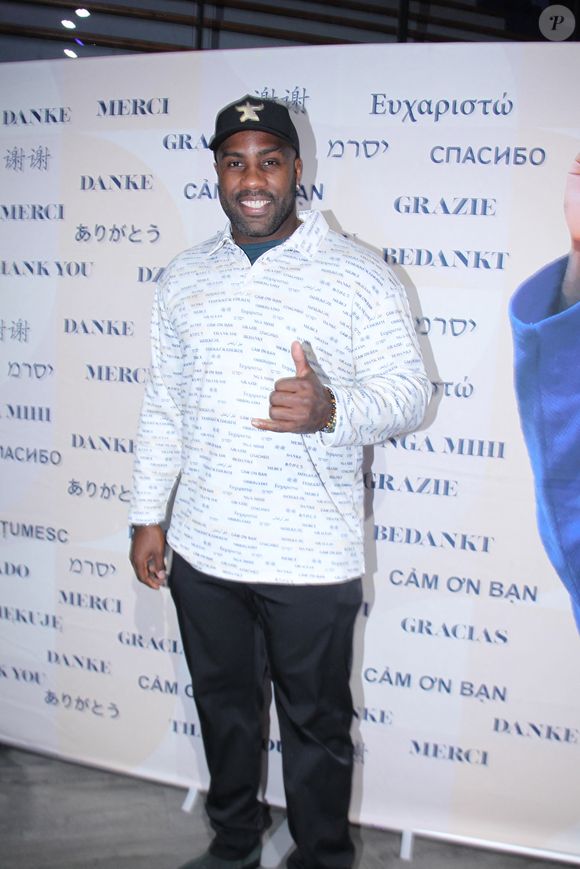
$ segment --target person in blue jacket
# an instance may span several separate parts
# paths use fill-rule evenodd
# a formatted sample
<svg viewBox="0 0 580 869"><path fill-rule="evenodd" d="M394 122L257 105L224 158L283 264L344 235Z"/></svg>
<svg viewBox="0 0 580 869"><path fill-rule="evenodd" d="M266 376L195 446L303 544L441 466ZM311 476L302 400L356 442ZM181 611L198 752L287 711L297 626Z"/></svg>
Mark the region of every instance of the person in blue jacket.
<svg viewBox="0 0 580 869"><path fill-rule="evenodd" d="M547 265L520 286L511 300L510 313L515 349L515 384L522 427L534 475L539 532L549 559L571 596L574 616L580 632L580 154L578 154L568 174L565 192L564 208L571 239L571 250L569 255Z"/></svg>

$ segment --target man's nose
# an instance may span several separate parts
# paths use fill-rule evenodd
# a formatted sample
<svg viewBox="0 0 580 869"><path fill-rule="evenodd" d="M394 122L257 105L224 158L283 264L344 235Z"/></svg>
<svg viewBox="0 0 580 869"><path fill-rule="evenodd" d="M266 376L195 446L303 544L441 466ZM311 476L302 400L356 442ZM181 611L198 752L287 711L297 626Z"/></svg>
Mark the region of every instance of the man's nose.
<svg viewBox="0 0 580 869"><path fill-rule="evenodd" d="M261 164L258 162L253 164L248 163L245 168L244 177L244 185L248 187L259 187L264 186L264 173Z"/></svg>

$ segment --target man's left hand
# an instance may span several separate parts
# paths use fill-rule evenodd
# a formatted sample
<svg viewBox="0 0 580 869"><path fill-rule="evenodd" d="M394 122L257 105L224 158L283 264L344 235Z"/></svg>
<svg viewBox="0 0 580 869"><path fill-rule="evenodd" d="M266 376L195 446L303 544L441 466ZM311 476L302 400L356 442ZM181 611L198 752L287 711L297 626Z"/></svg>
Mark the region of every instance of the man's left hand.
<svg viewBox="0 0 580 869"><path fill-rule="evenodd" d="M578 153L568 173L565 190L564 208L573 251L580 252L580 153Z"/></svg>
<svg viewBox="0 0 580 869"><path fill-rule="evenodd" d="M290 349L297 373L294 377L282 378L275 383L274 391L270 395L270 419L252 419L251 423L256 428L274 432L311 433L319 431L328 423L332 409L330 397L316 374L307 361L304 351L299 341L294 341Z"/></svg>
<svg viewBox="0 0 580 869"><path fill-rule="evenodd" d="M560 310L564 310L569 307L580 302L580 152L571 167L566 181L564 208L571 239L571 249L565 275L563 280L560 303Z"/></svg>

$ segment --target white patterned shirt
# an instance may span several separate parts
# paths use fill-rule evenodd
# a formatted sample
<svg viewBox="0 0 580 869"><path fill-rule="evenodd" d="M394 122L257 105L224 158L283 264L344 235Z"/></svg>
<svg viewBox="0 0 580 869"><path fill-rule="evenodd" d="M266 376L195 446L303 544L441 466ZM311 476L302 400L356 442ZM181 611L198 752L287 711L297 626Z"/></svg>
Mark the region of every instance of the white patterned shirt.
<svg viewBox="0 0 580 869"><path fill-rule="evenodd" d="M362 447L419 426L431 394L404 292L396 277L378 256L331 230L320 212L304 212L298 229L285 242L265 252L253 265L232 239L230 228L177 256L165 270L157 286L152 319L152 364L139 425L130 521L136 525L163 522L175 480L179 477L168 535L170 546L201 572L230 580L294 584L336 583L360 576L364 573ZM269 432L252 427L251 418L268 418L269 395L277 378L296 376L290 349L293 340L300 340L311 366L336 397L337 412L335 433L298 434Z"/></svg>

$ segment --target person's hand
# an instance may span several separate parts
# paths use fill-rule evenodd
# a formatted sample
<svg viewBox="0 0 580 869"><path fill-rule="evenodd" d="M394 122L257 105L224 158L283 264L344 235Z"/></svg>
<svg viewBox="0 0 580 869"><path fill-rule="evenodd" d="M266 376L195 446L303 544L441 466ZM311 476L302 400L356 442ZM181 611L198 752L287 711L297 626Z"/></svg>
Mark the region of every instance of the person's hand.
<svg viewBox="0 0 580 869"><path fill-rule="evenodd" d="M141 526L135 526L132 541L130 553L130 560L139 581L153 589L159 589L166 581L166 574L164 554L165 550L165 534L160 525L146 525Z"/></svg>
<svg viewBox="0 0 580 869"><path fill-rule="evenodd" d="M572 249L576 251L580 251L580 152L571 167L567 177L564 201L564 209L567 223L571 238Z"/></svg>
<svg viewBox="0 0 580 869"><path fill-rule="evenodd" d="M580 301L580 152L571 167L567 177L564 201L564 210L571 239L571 249L562 285L560 300L560 309L565 310Z"/></svg>
<svg viewBox="0 0 580 869"><path fill-rule="evenodd" d="M309 433L320 431L328 422L333 407L329 395L308 362L303 349L299 341L293 341L291 348L291 353L296 369L296 376L280 379L275 383L274 390L270 395L270 419L252 419L251 423L255 428L276 432Z"/></svg>

